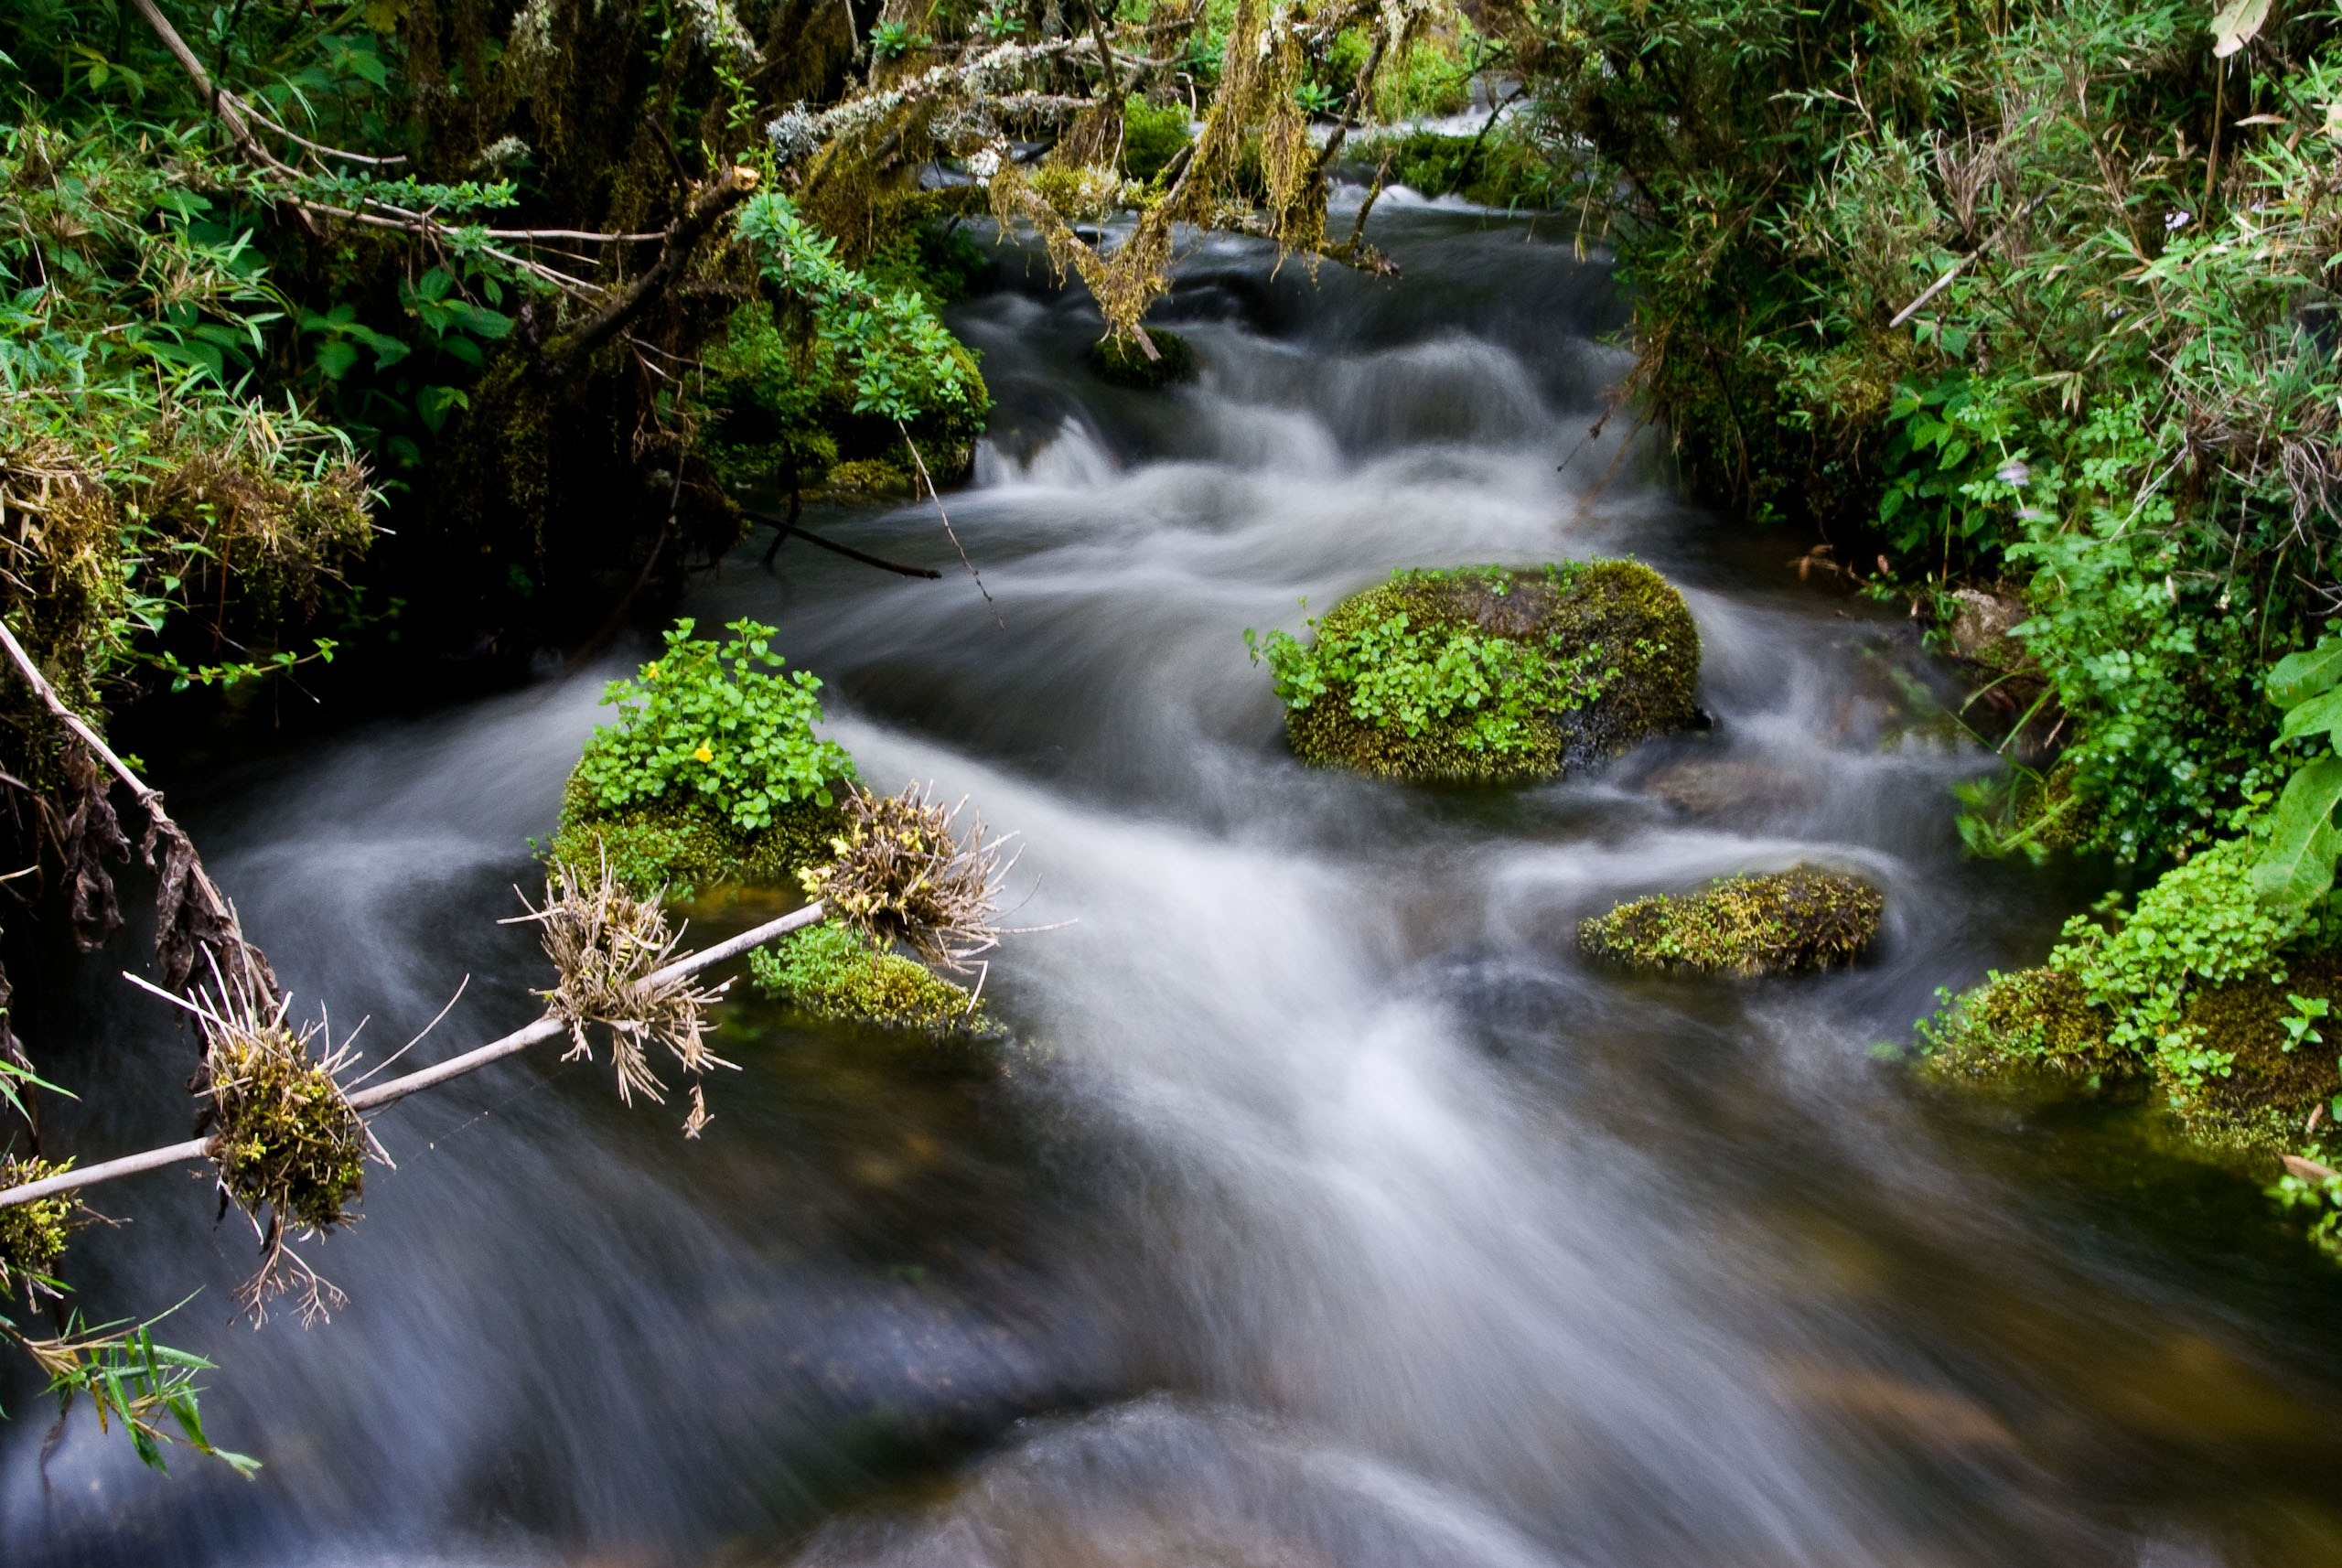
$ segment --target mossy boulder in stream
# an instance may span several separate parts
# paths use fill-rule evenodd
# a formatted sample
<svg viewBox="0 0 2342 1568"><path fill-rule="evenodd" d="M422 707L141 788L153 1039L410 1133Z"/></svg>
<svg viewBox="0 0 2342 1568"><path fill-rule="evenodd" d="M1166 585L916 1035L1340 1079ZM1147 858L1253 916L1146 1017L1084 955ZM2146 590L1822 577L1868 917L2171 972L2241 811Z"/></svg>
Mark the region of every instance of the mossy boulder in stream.
<svg viewBox="0 0 2342 1568"><path fill-rule="evenodd" d="M917 961L879 948L861 931L832 920L808 927L751 954L751 978L759 990L784 997L819 1015L932 1032L987 1032L992 1021L967 990L938 976Z"/></svg>
<svg viewBox="0 0 2342 1568"><path fill-rule="evenodd" d="M1275 674L1294 751L1305 762L1417 781L1493 782L1548 779L1619 754L1648 736L1693 723L1700 649L1696 628L1681 594L1650 568L1628 560L1600 560L1523 569L1497 566L1396 572L1388 583L1345 599L1313 627L1317 636L1306 647L1283 630L1246 641Z"/></svg>
<svg viewBox="0 0 2342 1568"><path fill-rule="evenodd" d="M1700 893L1638 898L1579 924L1579 946L1592 957L1636 968L1752 976L1814 970L1851 963L1868 949L1879 930L1885 898L1878 889L1858 877L1801 865L1789 872L1724 878Z"/></svg>
<svg viewBox="0 0 2342 1568"><path fill-rule="evenodd" d="M1135 390L1151 391L1195 379L1198 360L1187 338L1163 328L1147 328L1147 336L1157 354L1150 360L1134 338L1113 337L1091 343L1087 352L1087 365L1092 373L1109 384Z"/></svg>
<svg viewBox="0 0 2342 1568"><path fill-rule="evenodd" d="M820 682L803 671L782 674L783 659L770 649L771 628L744 619L730 624L726 644L693 638L693 622L683 618L668 633L661 657L641 667L636 680L611 682L602 701L618 707L618 720L594 731L564 788L560 828L548 849L549 858L591 872L604 863L639 897L664 886L679 897L724 883L795 884L797 868L830 858L829 841L844 829L837 792L856 776L845 749L815 735Z"/></svg>
<svg viewBox="0 0 2342 1568"><path fill-rule="evenodd" d="M808 799L779 808L769 826L745 830L703 801L687 796L670 797L610 811L598 810L591 791L574 772L564 789L561 826L546 848L546 858L590 869L607 862L621 883L640 897L663 888L679 899L725 885L797 886L799 868L820 864L831 857L830 840L845 828L838 808Z"/></svg>

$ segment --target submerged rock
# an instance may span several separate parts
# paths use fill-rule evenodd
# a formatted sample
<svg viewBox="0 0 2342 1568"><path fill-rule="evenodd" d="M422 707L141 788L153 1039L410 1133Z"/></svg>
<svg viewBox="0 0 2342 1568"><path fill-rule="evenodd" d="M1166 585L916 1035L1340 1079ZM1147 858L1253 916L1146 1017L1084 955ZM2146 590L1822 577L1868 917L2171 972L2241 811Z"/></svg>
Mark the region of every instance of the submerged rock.
<svg viewBox="0 0 2342 1568"><path fill-rule="evenodd" d="M1752 976L1791 972L1851 963L1864 953L1878 933L1884 908L1884 894L1863 878L1801 865L1788 872L1724 878L1698 894L1654 896L1631 901L1580 923L1577 934L1581 949L1595 958L1638 968Z"/></svg>
<svg viewBox="0 0 2342 1568"><path fill-rule="evenodd" d="M590 869L607 862L622 884L640 898L663 888L679 899L722 885L798 886L798 869L831 858L830 840L845 829L843 811L808 799L782 807L768 828L743 830L699 796L683 794L608 813L598 811L578 774L574 771L564 793L561 824L546 852L548 859Z"/></svg>
<svg viewBox="0 0 2342 1568"><path fill-rule="evenodd" d="M1195 379L1198 362L1192 346L1184 337L1165 329L1149 328L1146 333L1158 356L1151 360L1133 338L1110 338L1092 343L1087 352L1087 365L1093 374L1112 385L1147 392Z"/></svg>
<svg viewBox="0 0 2342 1568"><path fill-rule="evenodd" d="M1545 779L1616 756L1651 735L1693 724L1701 644L1681 594L1652 569L1632 561L1598 560L1527 569L1491 567L1394 573L1391 582L1345 599L1318 624L1315 645L1284 657L1271 650L1288 703L1287 728L1294 751L1305 762L1417 781L1504 781ZM1484 692L1426 701L1457 646L1513 644L1512 674ZM1323 685L1312 694L1286 679L1305 660Z"/></svg>
<svg viewBox="0 0 2342 1568"><path fill-rule="evenodd" d="M1736 809L1804 807L1811 804L1819 793L1812 779L1767 763L1708 757L1686 757L1670 762L1644 776L1641 787L1674 810L1692 815L1712 815Z"/></svg>

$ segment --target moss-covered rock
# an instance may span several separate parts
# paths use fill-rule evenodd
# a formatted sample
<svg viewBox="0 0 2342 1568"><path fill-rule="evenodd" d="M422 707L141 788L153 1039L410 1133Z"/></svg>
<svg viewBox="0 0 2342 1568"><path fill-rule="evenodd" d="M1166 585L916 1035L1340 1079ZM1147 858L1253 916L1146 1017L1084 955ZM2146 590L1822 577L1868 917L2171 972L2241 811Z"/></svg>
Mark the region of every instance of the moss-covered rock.
<svg viewBox="0 0 2342 1568"><path fill-rule="evenodd" d="M1114 386L1150 391L1194 379L1198 370L1198 359L1190 343L1179 335L1163 328L1147 328L1148 338L1157 350L1157 358L1149 360L1134 339L1113 337L1091 343L1087 354L1088 367L1094 375Z"/></svg>
<svg viewBox="0 0 2342 1568"><path fill-rule="evenodd" d="M1458 631L1549 655L1545 669L1580 671L1518 714L1511 746L1488 744L1489 721L1515 693L1499 691L1441 714L1434 707L1409 712L1402 702L1377 714L1356 682L1335 678L1305 703L1288 695L1287 728L1294 752L1305 762L1418 781L1495 782L1548 779L1622 753L1644 738L1693 723L1700 650L1697 630L1681 594L1652 569L1633 561L1598 560L1525 570L1496 567L1397 572L1389 583L1345 599L1317 625L1317 650L1351 644L1402 617L1414 632Z"/></svg>
<svg viewBox="0 0 2342 1568"><path fill-rule="evenodd" d="M1869 948L1879 929L1885 899L1878 889L1858 877L1801 865L1788 872L1726 878L1696 894L1651 897L1634 900L1579 924L1580 948L1595 958L1638 968L1754 976L1821 969L1853 962Z"/></svg>
<svg viewBox="0 0 2342 1568"><path fill-rule="evenodd" d="M574 772L564 789L561 825L546 850L547 858L590 869L607 862L628 890L645 898L663 886L671 897L685 898L714 886L730 884L798 886L798 868L825 862L833 854L829 841L845 829L842 811L808 800L784 806L770 827L754 832L742 829L697 796L671 797L614 812L600 812L579 776Z"/></svg>
<svg viewBox="0 0 2342 1568"><path fill-rule="evenodd" d="M834 921L824 921L790 934L750 955L751 977L759 990L780 996L818 1015L934 1032L988 1032L992 1022L968 991L936 975L917 961L880 949L856 929Z"/></svg>
<svg viewBox="0 0 2342 1568"><path fill-rule="evenodd" d="M1955 1000L1928 1032L1929 1047L1923 1058L1923 1071L1939 1080L1984 1079L2047 1076L2092 1081L2136 1076L2143 1068L2135 1057L2110 1041L2114 1020L2107 1008L2090 1003L2079 981L2062 969L2041 967L2004 974L1993 972L1984 983Z"/></svg>

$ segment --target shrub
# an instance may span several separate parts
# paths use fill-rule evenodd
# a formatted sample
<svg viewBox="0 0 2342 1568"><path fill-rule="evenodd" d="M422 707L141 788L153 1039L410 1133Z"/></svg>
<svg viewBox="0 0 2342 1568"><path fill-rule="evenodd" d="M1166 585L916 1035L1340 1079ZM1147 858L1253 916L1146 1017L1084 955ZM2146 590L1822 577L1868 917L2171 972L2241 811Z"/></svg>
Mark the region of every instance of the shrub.
<svg viewBox="0 0 2342 1568"><path fill-rule="evenodd" d="M662 656L641 668L638 680L611 682L602 700L619 708L618 722L596 729L576 768L584 801L598 816L660 802L689 802L742 831L766 830L794 802L833 805L833 786L854 777L852 758L841 746L815 736L811 726L823 716L815 694L822 683L809 672L780 673L786 660L769 649L773 628L745 619L727 624L733 638L725 645L691 637L695 622L685 618L667 633Z"/></svg>

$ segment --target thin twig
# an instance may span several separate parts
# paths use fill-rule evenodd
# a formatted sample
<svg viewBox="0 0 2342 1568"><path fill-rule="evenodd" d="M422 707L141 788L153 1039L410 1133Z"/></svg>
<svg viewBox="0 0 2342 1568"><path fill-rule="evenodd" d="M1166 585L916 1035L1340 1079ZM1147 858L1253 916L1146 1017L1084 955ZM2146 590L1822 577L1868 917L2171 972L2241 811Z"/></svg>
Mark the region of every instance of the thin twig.
<svg viewBox="0 0 2342 1568"><path fill-rule="evenodd" d="M934 502L946 531L961 559L992 611L996 626L1005 629L994 599L983 584L981 577L958 538L923 458L902 421L897 420L897 427L926 486L929 497Z"/></svg>

